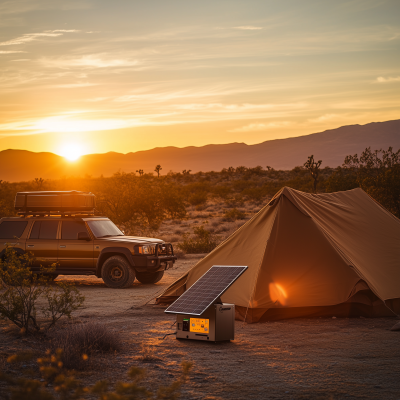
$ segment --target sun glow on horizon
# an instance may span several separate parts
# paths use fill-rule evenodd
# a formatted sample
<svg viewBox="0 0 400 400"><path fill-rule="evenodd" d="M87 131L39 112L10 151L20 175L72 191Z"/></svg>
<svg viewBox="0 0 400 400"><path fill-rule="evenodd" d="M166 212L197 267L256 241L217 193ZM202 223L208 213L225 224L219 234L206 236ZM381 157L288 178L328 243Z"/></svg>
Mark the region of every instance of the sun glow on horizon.
<svg viewBox="0 0 400 400"><path fill-rule="evenodd" d="M62 148L59 153L61 155L65 158L70 161L75 161L79 159L84 153L84 150L82 145L75 143L68 143L70 144L63 145Z"/></svg>

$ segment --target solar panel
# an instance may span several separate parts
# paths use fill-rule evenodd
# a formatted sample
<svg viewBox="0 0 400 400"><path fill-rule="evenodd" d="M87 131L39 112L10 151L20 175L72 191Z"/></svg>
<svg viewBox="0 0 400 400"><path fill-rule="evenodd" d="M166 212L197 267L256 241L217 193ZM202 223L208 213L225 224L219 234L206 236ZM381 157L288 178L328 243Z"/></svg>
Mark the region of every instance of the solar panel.
<svg viewBox="0 0 400 400"><path fill-rule="evenodd" d="M231 285L247 268L247 266L213 266L200 278L185 292L172 304L165 310L166 313L200 315L228 289Z"/></svg>

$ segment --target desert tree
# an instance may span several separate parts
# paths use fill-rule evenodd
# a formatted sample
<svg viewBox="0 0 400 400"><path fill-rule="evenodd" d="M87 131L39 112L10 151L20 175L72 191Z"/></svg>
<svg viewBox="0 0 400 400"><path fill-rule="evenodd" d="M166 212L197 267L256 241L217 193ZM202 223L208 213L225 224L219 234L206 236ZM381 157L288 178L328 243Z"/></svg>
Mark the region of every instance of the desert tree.
<svg viewBox="0 0 400 400"><path fill-rule="evenodd" d="M160 176L160 172L162 169L161 165L156 165L155 170L154 170L157 174L158 178Z"/></svg>
<svg viewBox="0 0 400 400"><path fill-rule="evenodd" d="M34 182L38 190L42 190L44 182L44 179L42 178L36 178L35 177Z"/></svg>
<svg viewBox="0 0 400 400"><path fill-rule="evenodd" d="M313 188L315 194L317 191L317 186L319 181L319 177L320 167L322 163L322 160L316 161L314 160L314 156L312 155L308 157L308 159L304 164L304 168L306 168L310 173L310 174L314 181L313 184Z"/></svg>
<svg viewBox="0 0 400 400"><path fill-rule="evenodd" d="M186 176L184 175L190 175L190 172L193 170L188 169L190 170L186 170L186 169L182 171L182 175Z"/></svg>
<svg viewBox="0 0 400 400"><path fill-rule="evenodd" d="M138 176L143 176L144 172L144 170L142 169L137 170L135 171L140 175Z"/></svg>

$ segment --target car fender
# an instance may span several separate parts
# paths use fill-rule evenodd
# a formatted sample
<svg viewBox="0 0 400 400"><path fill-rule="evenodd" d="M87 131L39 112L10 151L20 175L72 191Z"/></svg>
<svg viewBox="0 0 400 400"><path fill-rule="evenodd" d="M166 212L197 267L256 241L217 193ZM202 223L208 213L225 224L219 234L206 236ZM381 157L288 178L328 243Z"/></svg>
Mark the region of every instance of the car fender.
<svg viewBox="0 0 400 400"><path fill-rule="evenodd" d="M97 277L101 277L101 268L103 264L105 259L109 258L110 255L124 255L128 261L131 266L132 267L136 266L135 265L133 257L129 249L122 247L107 247L102 250L97 260L96 269L96 275Z"/></svg>
<svg viewBox="0 0 400 400"><path fill-rule="evenodd" d="M18 247L12 247L16 254L21 255L21 256L25 254L26 253L25 250L22 249ZM4 259L6 252L6 248L0 252L0 260L4 261Z"/></svg>

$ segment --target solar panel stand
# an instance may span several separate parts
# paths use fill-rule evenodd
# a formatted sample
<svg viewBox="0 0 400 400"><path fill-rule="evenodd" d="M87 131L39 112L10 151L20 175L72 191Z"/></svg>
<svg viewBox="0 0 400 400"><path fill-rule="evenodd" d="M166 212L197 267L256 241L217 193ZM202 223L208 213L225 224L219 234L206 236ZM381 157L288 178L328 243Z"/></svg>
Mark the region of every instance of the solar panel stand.
<svg viewBox="0 0 400 400"><path fill-rule="evenodd" d="M247 266L213 266L170 306L164 311L167 313L172 313L176 314L177 320L177 328L176 339L189 339L209 341L213 342L230 340L234 339L235 304L222 303L221 296L231 285L247 268Z"/></svg>

